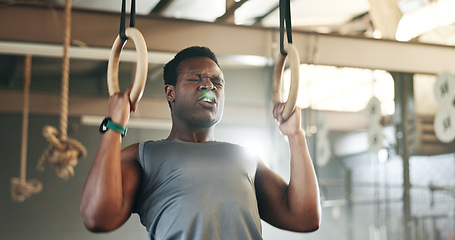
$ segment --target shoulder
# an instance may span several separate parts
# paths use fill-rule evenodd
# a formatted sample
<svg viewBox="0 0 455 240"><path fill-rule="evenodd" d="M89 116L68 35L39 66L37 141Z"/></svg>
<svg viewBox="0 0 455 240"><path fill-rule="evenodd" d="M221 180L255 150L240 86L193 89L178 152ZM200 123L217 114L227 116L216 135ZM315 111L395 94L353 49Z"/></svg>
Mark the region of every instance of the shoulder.
<svg viewBox="0 0 455 240"><path fill-rule="evenodd" d="M127 161L127 162L134 161L138 161L139 157L139 144L141 143L135 143L124 148L121 152L121 156L122 162Z"/></svg>
<svg viewBox="0 0 455 240"><path fill-rule="evenodd" d="M155 147L161 143L165 142L163 141L158 141L151 140L147 141L144 141L135 143L128 146L123 149L122 150L122 161L124 160L128 161L129 160L139 160L139 155L147 148L153 147L155 144Z"/></svg>

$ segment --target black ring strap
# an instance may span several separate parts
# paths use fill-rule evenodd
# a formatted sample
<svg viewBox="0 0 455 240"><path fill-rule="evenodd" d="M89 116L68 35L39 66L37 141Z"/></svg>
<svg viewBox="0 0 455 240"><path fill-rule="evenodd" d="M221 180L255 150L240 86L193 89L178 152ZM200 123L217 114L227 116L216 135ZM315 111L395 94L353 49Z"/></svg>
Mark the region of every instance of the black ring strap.
<svg viewBox="0 0 455 240"><path fill-rule="evenodd" d="M280 18L280 51L283 56L286 56L287 54L284 50L284 33L286 29L287 41L288 43L292 43L292 32L291 19L290 0L279 0Z"/></svg>
<svg viewBox="0 0 455 240"><path fill-rule="evenodd" d="M128 39L125 33L125 12L126 12L125 8L126 3L124 2L127 0L122 0L121 15L120 25L120 29L119 34L121 39L125 41L126 40ZM136 4L136 0L131 0L131 6L130 23L130 27L135 27L135 16Z"/></svg>

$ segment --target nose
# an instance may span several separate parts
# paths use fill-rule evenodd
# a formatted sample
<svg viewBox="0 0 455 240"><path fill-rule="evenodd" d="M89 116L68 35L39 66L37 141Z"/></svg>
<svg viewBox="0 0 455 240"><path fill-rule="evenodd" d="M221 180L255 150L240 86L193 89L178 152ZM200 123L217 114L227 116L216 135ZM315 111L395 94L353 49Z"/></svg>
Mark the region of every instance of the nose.
<svg viewBox="0 0 455 240"><path fill-rule="evenodd" d="M202 90L212 90L214 89L214 85L210 79L211 78L202 78L200 82L199 89Z"/></svg>

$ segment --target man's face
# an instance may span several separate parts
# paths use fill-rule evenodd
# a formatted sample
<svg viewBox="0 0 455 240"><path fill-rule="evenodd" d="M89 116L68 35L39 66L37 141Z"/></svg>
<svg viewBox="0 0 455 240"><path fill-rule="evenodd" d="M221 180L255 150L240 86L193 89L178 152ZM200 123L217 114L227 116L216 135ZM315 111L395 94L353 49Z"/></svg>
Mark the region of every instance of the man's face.
<svg viewBox="0 0 455 240"><path fill-rule="evenodd" d="M221 118L224 106L224 77L222 72L218 65L209 58L205 57L195 57L181 61L178 67L177 81L175 86L166 86L166 95L172 106L173 116L178 121L182 121L192 126L205 128L210 127L217 123Z"/></svg>

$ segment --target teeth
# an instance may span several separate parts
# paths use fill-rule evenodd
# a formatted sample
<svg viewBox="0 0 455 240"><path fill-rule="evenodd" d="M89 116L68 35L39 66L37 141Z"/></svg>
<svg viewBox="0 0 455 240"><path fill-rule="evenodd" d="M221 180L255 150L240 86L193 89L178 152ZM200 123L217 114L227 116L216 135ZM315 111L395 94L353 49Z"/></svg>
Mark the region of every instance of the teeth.
<svg viewBox="0 0 455 240"><path fill-rule="evenodd" d="M205 97L201 99L201 100L205 102L212 103L212 99Z"/></svg>
<svg viewBox="0 0 455 240"><path fill-rule="evenodd" d="M208 103L215 103L215 97L214 93L210 91L206 91L205 93L204 91L200 99L200 100Z"/></svg>

